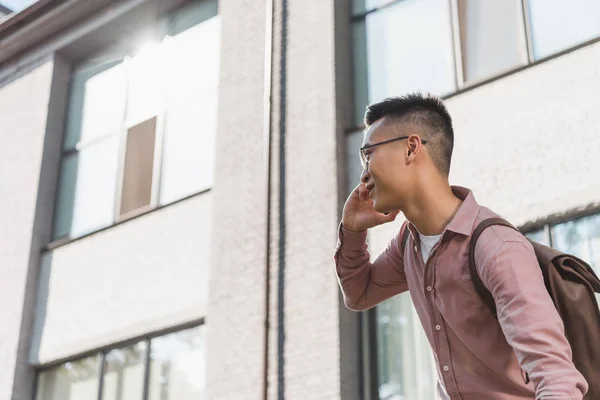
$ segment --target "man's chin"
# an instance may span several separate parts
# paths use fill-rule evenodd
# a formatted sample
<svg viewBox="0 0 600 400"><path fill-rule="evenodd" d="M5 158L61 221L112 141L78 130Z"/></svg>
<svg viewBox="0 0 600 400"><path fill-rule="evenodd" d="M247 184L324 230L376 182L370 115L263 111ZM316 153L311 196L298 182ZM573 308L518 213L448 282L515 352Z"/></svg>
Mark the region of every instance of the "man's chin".
<svg viewBox="0 0 600 400"><path fill-rule="evenodd" d="M373 209L378 212L381 213L385 214L390 212L390 210L388 208L376 201L374 201L373 205Z"/></svg>

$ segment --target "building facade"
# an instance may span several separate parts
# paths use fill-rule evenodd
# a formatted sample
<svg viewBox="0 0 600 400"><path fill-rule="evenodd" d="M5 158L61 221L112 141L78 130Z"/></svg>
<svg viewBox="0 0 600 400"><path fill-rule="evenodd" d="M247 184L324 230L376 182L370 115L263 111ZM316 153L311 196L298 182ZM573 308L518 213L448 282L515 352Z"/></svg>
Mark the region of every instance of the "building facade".
<svg viewBox="0 0 600 400"><path fill-rule="evenodd" d="M534 238L573 253L600 269L600 141L600 100L596 94L600 81L600 9L595 1L502 0L485 2L462 0L42 0L0 22L0 193L4 201L0 213L0 400L148 399L153 400L226 399L435 400L436 375L429 347L407 294L402 294L365 313L350 312L343 305L332 262L342 204L361 173L358 152L362 138L362 114L367 103L416 90L442 95L454 120L456 139L450 183L470 187L478 201L500 213ZM373 255L382 250L403 221L399 219L368 234Z"/></svg>

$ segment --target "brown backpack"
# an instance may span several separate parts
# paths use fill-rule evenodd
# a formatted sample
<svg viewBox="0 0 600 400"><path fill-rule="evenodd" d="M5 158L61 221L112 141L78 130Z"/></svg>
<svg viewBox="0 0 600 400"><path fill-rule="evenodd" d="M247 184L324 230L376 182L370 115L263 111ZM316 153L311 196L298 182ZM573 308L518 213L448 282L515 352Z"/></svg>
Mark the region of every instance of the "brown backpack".
<svg viewBox="0 0 600 400"><path fill-rule="evenodd" d="M575 256L563 253L549 247L528 239L533 246L538 262L544 278L545 285L564 324L565 335L571 347L573 356L573 362L577 369L587 380L589 388L584 400L600 399L600 312L595 294L600 292L600 280L588 264ZM475 249L476 243L483 230L493 225L502 225L519 230L501 218L490 218L480 222L471 237L469 253L469 266L471 278L475 288L481 298L496 319L497 315L494 299L479 277L475 264ZM405 230L402 240L402 250L404 250L408 237L408 229ZM525 383L529 382L528 375Z"/></svg>

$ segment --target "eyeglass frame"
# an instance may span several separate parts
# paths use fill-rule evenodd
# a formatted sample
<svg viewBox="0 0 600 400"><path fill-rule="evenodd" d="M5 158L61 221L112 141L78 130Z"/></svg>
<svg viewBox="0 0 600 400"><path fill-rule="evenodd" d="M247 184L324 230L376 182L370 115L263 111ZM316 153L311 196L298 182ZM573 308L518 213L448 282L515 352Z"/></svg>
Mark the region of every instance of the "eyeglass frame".
<svg viewBox="0 0 600 400"><path fill-rule="evenodd" d="M403 137L398 137L369 145L361 147L359 150L361 162L364 171L368 169L369 161L363 151L372 148L389 143L396 141L404 140L409 138L411 136L401 136ZM420 139L421 143L424 145L428 143L428 140Z"/></svg>

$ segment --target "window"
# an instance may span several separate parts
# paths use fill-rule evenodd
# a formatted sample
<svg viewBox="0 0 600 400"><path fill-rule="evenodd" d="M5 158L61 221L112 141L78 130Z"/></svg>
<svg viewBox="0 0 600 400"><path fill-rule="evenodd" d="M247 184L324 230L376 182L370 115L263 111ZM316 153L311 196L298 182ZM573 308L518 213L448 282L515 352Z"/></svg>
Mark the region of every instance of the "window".
<svg viewBox="0 0 600 400"><path fill-rule="evenodd" d="M190 400L201 399L204 386L205 373L203 340L203 331L183 331L155 339L152 343L152 348L150 354L150 373L149 400Z"/></svg>
<svg viewBox="0 0 600 400"><path fill-rule="evenodd" d="M98 399L100 394L102 400L143 399L146 392L149 400L200 400L204 398L205 374L204 326L199 326L170 334L141 341L129 346L111 349L96 355L78 360L67 362L58 366L39 372L36 400L81 400Z"/></svg>
<svg viewBox="0 0 600 400"><path fill-rule="evenodd" d="M360 124L365 105L386 97L417 90L444 96L456 90L452 36L449 4L448 0L406 0L393 2L374 1L362 2L364 8L389 3L386 7L372 9L366 13L355 15L353 39L355 45L354 60L356 115L356 123ZM361 8L355 0L355 10Z"/></svg>
<svg viewBox="0 0 600 400"><path fill-rule="evenodd" d="M149 44L141 45L141 39L124 38L121 43L74 67L71 82L53 234L54 239L77 237L105 227L117 222L210 188L212 184L217 111L217 94L219 71L219 25L216 0L191 0L181 8L161 18L154 26ZM122 50L133 48L140 48L133 53Z"/></svg>
<svg viewBox="0 0 600 400"><path fill-rule="evenodd" d="M467 0L459 0L458 5L464 81L469 82L481 80L519 66L526 64L528 60L525 30L521 4L521 0L495 0L489 1Z"/></svg>
<svg viewBox="0 0 600 400"><path fill-rule="evenodd" d="M351 129L361 126L366 105L388 97L415 91L427 92L440 96L445 96L498 75L521 67L530 63L600 36L600 2L593 0L575 0L571 2L551 0L352 0L352 24L354 91L354 116Z"/></svg>
<svg viewBox="0 0 600 400"><path fill-rule="evenodd" d="M572 0L568 2L557 0L527 0L531 30L533 54L535 59L539 59L594 38L600 36L600 2L593 0Z"/></svg>
<svg viewBox="0 0 600 400"><path fill-rule="evenodd" d="M96 399L98 391L100 379L100 369L101 365L99 355L90 357L65 363L39 374L38 381L36 400L79 400Z"/></svg>
<svg viewBox="0 0 600 400"><path fill-rule="evenodd" d="M102 400L142 399L144 388L144 377L146 346L146 342L142 341L131 346L119 349L114 349L108 352L105 357L104 363L102 385Z"/></svg>
<svg viewBox="0 0 600 400"><path fill-rule="evenodd" d="M541 243L548 244L560 251L574 255L589 263L596 273L600 274L600 214L589 216L546 227L542 230L536 231L525 235ZM600 295L597 294L598 299L600 300Z"/></svg>
<svg viewBox="0 0 600 400"><path fill-rule="evenodd" d="M404 294L385 301L376 307L374 311L376 316L377 366L377 376L378 399L383 400L403 399L426 400L437 400L437 374L432 352L430 346L410 297Z"/></svg>

